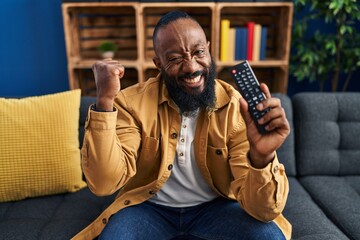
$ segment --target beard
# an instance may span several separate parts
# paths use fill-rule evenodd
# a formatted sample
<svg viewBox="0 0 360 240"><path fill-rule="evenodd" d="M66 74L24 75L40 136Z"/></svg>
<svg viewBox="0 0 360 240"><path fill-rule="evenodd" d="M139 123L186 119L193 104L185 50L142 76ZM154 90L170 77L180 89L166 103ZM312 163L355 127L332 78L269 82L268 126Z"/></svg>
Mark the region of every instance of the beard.
<svg viewBox="0 0 360 240"><path fill-rule="evenodd" d="M207 72L206 68L202 71L197 71L191 74L184 74L177 77L172 77L166 74L165 70L161 68L161 74L165 82L170 98L176 103L179 108L181 113L194 111L200 108L203 108L209 110L213 109L215 106L216 97L215 94L215 65L212 60ZM177 79L181 81L183 79L190 78L194 78L201 75L204 77L204 82L205 86L202 92L198 93L196 88L190 93L186 92L182 87L177 84Z"/></svg>

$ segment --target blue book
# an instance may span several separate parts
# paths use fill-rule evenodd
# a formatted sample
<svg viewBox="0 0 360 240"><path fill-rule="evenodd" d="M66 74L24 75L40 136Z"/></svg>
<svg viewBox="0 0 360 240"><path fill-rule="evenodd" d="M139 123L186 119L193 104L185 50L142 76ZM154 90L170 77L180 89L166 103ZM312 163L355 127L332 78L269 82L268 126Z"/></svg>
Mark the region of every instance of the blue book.
<svg viewBox="0 0 360 240"><path fill-rule="evenodd" d="M260 50L260 60L265 60L266 56L267 37L267 27L262 26L261 33Z"/></svg>
<svg viewBox="0 0 360 240"><path fill-rule="evenodd" d="M236 43L235 50L235 60L245 60L247 57L247 31L248 31L246 27L238 27L240 28L236 28L235 45Z"/></svg>

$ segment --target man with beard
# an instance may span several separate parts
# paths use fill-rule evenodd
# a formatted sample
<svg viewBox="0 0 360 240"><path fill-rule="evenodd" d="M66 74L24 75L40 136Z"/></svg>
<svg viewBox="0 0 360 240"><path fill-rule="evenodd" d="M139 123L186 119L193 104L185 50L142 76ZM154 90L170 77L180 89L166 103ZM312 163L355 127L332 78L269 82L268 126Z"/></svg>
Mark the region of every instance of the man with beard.
<svg viewBox="0 0 360 240"><path fill-rule="evenodd" d="M275 152L285 140L291 130L279 100L272 97L266 85L260 85L268 99L256 107L260 110L268 107L272 109L258 122L265 125L269 133L264 135L259 133L247 110L247 104L237 91L227 83L214 78L214 66L209 49L210 45L200 25L184 12L173 11L163 16L155 28L153 38L155 52L154 63L161 73L157 77L120 91L120 83L125 69L119 62L109 59L97 62L92 66L97 86L97 101L89 111L82 151L82 166L89 188L97 195L109 195L119 190L117 198L95 221L74 238L91 239L100 234L99 239L152 239L156 240L169 239L290 239L291 226L282 214L287 199L288 183L283 164L279 163Z"/></svg>

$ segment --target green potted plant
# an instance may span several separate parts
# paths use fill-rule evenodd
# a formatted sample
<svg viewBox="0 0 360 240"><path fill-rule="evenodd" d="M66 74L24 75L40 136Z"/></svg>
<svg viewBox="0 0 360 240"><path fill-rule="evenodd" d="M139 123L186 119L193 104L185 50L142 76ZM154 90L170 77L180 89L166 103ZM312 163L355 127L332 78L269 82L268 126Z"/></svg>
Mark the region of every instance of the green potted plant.
<svg viewBox="0 0 360 240"><path fill-rule="evenodd" d="M320 85L320 91L324 90L325 81L331 81L331 91L337 91L341 88L345 92L354 71L360 68L360 32L356 30L356 25L360 26L360 15L359 6L356 0L331 0L327 1L319 0L294 0L295 13L292 36L292 52L290 58L290 73L299 81L308 80L311 82L318 81ZM323 29L310 29L314 26L319 26L319 20L326 27L327 31ZM345 80L341 82L343 86L339 86L340 82L340 76L344 76Z"/></svg>
<svg viewBox="0 0 360 240"><path fill-rule="evenodd" d="M113 42L109 41L104 41L99 45L98 49L101 54L102 58L113 58L117 49L117 45Z"/></svg>

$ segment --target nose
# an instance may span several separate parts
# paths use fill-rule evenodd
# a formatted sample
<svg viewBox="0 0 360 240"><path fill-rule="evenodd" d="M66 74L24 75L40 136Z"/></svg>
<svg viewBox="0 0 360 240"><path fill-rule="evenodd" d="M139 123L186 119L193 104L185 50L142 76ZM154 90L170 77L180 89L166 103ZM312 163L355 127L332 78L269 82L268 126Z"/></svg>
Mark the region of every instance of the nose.
<svg viewBox="0 0 360 240"><path fill-rule="evenodd" d="M199 70L199 65L195 59L193 58L188 58L190 59L185 59L183 62L182 67L182 71L185 73L191 74Z"/></svg>

